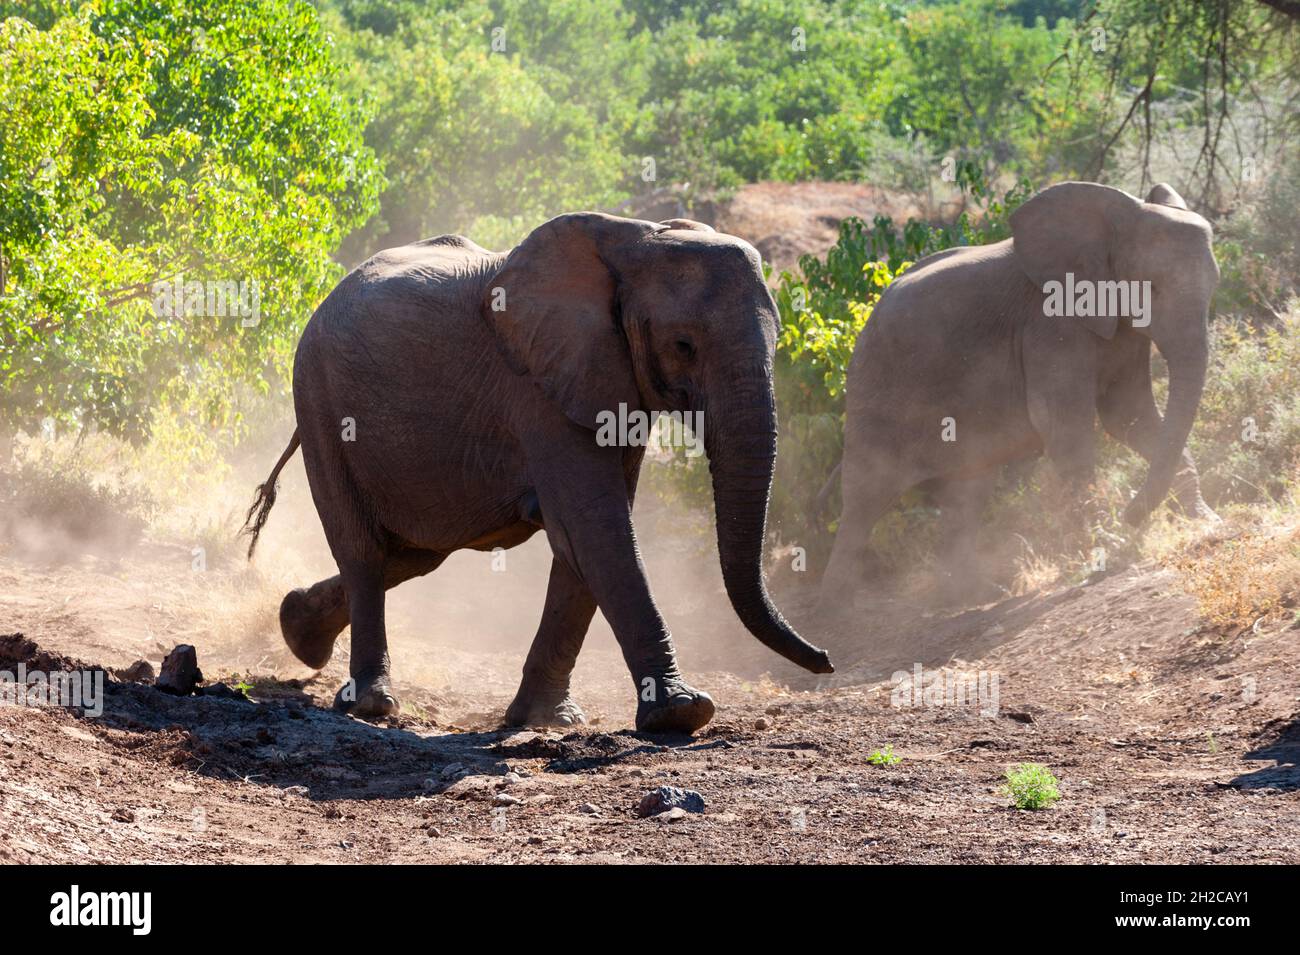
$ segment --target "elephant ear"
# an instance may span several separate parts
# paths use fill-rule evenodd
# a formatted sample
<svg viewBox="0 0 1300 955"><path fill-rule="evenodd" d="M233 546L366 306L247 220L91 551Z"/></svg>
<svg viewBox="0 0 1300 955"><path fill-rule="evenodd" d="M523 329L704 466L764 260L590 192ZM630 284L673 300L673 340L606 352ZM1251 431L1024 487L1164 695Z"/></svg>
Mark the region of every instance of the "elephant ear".
<svg viewBox="0 0 1300 955"><path fill-rule="evenodd" d="M1185 201L1168 183L1159 183L1154 186L1146 197L1145 202L1149 204L1158 204L1185 210L1189 209Z"/></svg>
<svg viewBox="0 0 1300 955"><path fill-rule="evenodd" d="M1014 254L1022 270L1046 297L1049 282L1067 284L1067 273L1072 275L1074 284L1084 280L1093 282L1112 281L1117 278L1114 257L1123 236L1130 230L1141 203L1135 197L1115 188L1094 183L1068 182L1049 187L1025 202L1010 217ZM1093 333L1104 339L1112 339L1117 327L1118 315L1052 319L1081 322Z"/></svg>
<svg viewBox="0 0 1300 955"><path fill-rule="evenodd" d="M516 374L527 375L574 423L596 429L599 413L625 404L630 412L641 404L628 345L619 321L616 277L609 263L627 255L627 248L659 227L652 223L595 213L573 213L552 219L533 231L507 258L484 292L482 313L494 331L508 364Z"/></svg>

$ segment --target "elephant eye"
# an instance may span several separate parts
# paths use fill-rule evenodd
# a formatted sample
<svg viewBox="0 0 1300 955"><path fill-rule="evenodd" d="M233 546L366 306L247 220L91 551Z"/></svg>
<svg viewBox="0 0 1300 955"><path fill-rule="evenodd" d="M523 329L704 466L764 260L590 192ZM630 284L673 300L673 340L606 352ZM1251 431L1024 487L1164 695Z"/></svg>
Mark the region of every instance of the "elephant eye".
<svg viewBox="0 0 1300 955"><path fill-rule="evenodd" d="M679 339L673 344L679 356L684 359L689 360L694 358L696 350L694 346L689 340Z"/></svg>

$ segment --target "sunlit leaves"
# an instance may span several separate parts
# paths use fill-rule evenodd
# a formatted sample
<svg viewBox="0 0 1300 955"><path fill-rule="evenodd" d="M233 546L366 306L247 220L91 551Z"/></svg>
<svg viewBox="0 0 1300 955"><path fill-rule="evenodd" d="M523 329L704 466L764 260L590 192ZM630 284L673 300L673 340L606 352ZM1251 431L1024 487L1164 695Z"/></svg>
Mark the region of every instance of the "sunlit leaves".
<svg viewBox="0 0 1300 955"><path fill-rule="evenodd" d="M33 430L46 416L142 440L158 402L183 399L212 426L225 427L238 418L232 398L241 382L257 383L287 371L295 334L341 271L329 256L347 232L370 215L381 181L375 159L361 142L362 117L333 84L334 68L312 7L301 0L95 0L85 3L42 3L36 23L14 16L0 23L0 262L6 278L0 299L0 424ZM260 292L260 323L251 328L226 314L166 315L154 307L153 284L178 278L203 282L255 282Z"/></svg>

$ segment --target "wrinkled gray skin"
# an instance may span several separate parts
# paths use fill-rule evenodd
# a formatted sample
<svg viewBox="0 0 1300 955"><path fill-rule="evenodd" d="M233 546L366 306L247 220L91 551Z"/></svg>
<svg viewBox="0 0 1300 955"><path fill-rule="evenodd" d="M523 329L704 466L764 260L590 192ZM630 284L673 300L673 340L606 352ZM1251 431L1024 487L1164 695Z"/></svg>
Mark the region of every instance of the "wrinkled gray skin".
<svg viewBox="0 0 1300 955"><path fill-rule="evenodd" d="M1206 378L1208 306L1220 274L1211 249L1211 227L1167 185L1157 185L1144 201L1116 189L1092 183L1065 183L1043 190L1011 215L1012 238L992 245L947 250L920 261L886 290L858 339L848 374L844 457L841 472L843 505L834 550L823 581L822 605L843 607L871 561L867 540L875 523L907 489L924 483L941 507L942 554L952 596L971 596L972 532L1002 464L1046 452L1063 479L1081 495L1094 478L1096 422L1149 461L1148 475L1124 514L1130 524L1139 525L1173 488L1185 513L1213 518L1201 497L1196 469L1185 447ZM1150 280L1153 300L1148 328L1135 328L1128 317L1049 317L1044 314L1045 282L1063 281L1068 271L1078 280ZM1163 421L1151 393L1150 360L1153 341L1168 363L1171 387ZM956 441L942 441L943 418L955 419Z"/></svg>
<svg viewBox="0 0 1300 955"><path fill-rule="evenodd" d="M690 733L707 723L715 710L710 696L688 685L677 668L671 636L650 593L630 514L643 448L599 447L595 435L601 410L701 411L715 494L719 550L726 588L740 620L762 643L813 672L830 672L828 655L804 642L769 602L761 566L767 503L776 452L776 421L771 376L778 317L752 246L687 220L662 224L581 212L548 221L508 255L492 253L459 236L444 236L380 253L346 277L314 313L297 348L293 387L298 430L311 492L340 574L285 596L280 612L283 635L296 657L316 669L328 662L336 636L350 621L353 692L341 689L335 705L357 716L380 717L396 712L384 624L385 590L434 569L454 550L512 548L544 529L554 554L544 611L507 724L572 724L584 718L569 692L570 675L595 609L600 607L619 641L638 696L638 730ZM274 471L259 500L256 531L273 501ZM342 441L345 417L355 420L355 441Z"/></svg>

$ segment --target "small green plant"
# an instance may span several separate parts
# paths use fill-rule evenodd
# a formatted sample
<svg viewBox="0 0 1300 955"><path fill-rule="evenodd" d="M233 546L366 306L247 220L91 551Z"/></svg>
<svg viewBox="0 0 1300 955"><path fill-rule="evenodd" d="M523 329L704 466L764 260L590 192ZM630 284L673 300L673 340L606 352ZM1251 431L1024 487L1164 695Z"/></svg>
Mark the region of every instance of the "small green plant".
<svg viewBox="0 0 1300 955"><path fill-rule="evenodd" d="M867 760L871 765L880 766L890 766L898 764L902 761L902 757L894 754L892 744L889 744L877 750L870 754Z"/></svg>
<svg viewBox="0 0 1300 955"><path fill-rule="evenodd" d="M1060 797L1057 779L1046 766L1036 763L1022 763L1015 767L1008 768L1005 775L1007 782L1002 788L1003 793L1011 797L1016 808L1023 810L1035 810L1047 808Z"/></svg>
<svg viewBox="0 0 1300 955"><path fill-rule="evenodd" d="M242 678L232 675L229 684L231 688L243 696L247 698L250 691L254 688L253 684L249 683Z"/></svg>

